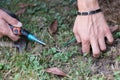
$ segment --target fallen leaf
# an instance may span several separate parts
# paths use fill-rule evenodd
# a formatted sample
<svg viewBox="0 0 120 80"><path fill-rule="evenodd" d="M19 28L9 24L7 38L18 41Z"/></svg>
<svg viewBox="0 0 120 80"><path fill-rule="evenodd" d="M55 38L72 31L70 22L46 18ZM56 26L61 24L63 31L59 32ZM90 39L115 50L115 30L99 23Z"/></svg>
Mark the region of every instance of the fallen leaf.
<svg viewBox="0 0 120 80"><path fill-rule="evenodd" d="M18 3L18 5L20 8L24 8L28 6L29 6L29 4L23 3Z"/></svg>
<svg viewBox="0 0 120 80"><path fill-rule="evenodd" d="M53 68L49 68L45 70L46 72L50 73L61 76L67 76L64 72L59 69L55 67Z"/></svg>
<svg viewBox="0 0 120 80"><path fill-rule="evenodd" d="M18 6L21 8L25 8L29 6L36 6L34 4L22 3L18 3Z"/></svg>
<svg viewBox="0 0 120 80"><path fill-rule="evenodd" d="M23 9L19 9L15 14L18 16L24 13L26 9L27 8L21 8Z"/></svg>
<svg viewBox="0 0 120 80"><path fill-rule="evenodd" d="M19 8L20 8L15 14L18 16L24 13L27 7L30 6L37 6L34 4L22 3L18 3Z"/></svg>
<svg viewBox="0 0 120 80"><path fill-rule="evenodd" d="M54 20L54 23L53 21L48 29L51 35L52 34L53 34L57 32L58 22L57 20Z"/></svg>

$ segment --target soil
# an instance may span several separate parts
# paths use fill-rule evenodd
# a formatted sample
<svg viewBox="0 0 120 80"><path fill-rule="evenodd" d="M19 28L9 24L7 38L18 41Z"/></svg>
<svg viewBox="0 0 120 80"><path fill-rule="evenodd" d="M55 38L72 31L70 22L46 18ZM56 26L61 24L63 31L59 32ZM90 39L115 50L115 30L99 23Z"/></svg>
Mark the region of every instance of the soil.
<svg viewBox="0 0 120 80"><path fill-rule="evenodd" d="M103 57L102 57L98 59L93 59L93 63L92 68L93 73L98 74L98 73L102 74L100 73L106 74L106 76L111 75L114 71L119 70L120 70L120 64L119 60L115 60L118 59L119 59L120 53L120 39L118 38L119 39L115 39L114 44L111 46L107 46L108 48L107 52L104 54L103 52L103 55L108 55ZM110 25L114 26L115 25L120 25L120 15L119 17L120 13L120 0L99 0L99 1L101 5L101 7L105 15L106 19L109 24Z"/></svg>
<svg viewBox="0 0 120 80"><path fill-rule="evenodd" d="M93 73L93 75L96 74L103 74L107 77L106 78L110 80L113 79L114 74L113 76L114 71L119 71L120 69L120 56L119 58L120 54L120 39L118 38L114 41L113 45L107 45L107 51L101 53L101 57L96 59L97 58L92 58L92 62L91 69ZM99 0L99 2L101 6L101 8L103 12L108 23L108 25L113 26L118 25L120 29L120 15L119 17L120 13L120 0ZM87 60L85 57L83 60L87 61ZM74 5L75 8L76 6L76 4L72 4ZM118 30L119 32L119 29Z"/></svg>
<svg viewBox="0 0 120 80"><path fill-rule="evenodd" d="M120 59L119 61L120 49L120 39L118 38L119 39L115 39L114 44L111 46L107 45L107 49L108 48L106 52L101 53L101 57L97 59L93 58L92 63L91 69L92 69L93 74L103 74L107 76L105 77L109 77L107 79L112 76L113 78L113 75L112 75L114 71L119 70L120 70L120 61L119 63ZM120 13L120 0L99 0L100 5L102 10L109 25L112 26L118 25L120 29L120 15L119 17ZM72 7L68 7L64 6L65 9L70 10L70 8L74 8L73 7L76 8L76 2L71 5ZM49 0L52 1L55 3L55 2L59 2L59 0ZM88 61L86 59L86 58L82 60ZM56 8L57 10L58 5ZM59 7L58 9L60 10ZM117 59L119 60L116 60Z"/></svg>
<svg viewBox="0 0 120 80"><path fill-rule="evenodd" d="M111 46L107 45L107 49L108 48L106 52L101 53L101 57L97 59L93 58L92 63L91 69L93 74L103 74L109 77L110 76L114 76L112 75L114 71L119 70L120 70L120 62L118 61L120 61L119 57L120 53L120 39L118 38L119 39L115 39L114 44ZM118 25L120 29L120 9L119 11L120 7L120 0L99 0L99 2L101 6L101 8L109 25L111 26ZM59 5L63 2L59 0L45 0L46 3L48 3L49 6L53 6L49 9L56 8L54 9L57 13L59 9L60 11L61 9L61 7L65 9L65 11L69 11L70 9L74 7L75 9L76 7L76 2L73 3L70 7L66 6L63 6ZM87 61L86 57L85 59L82 59L86 61ZM65 16L64 13L65 13L64 11L63 16ZM50 3L55 3L53 4L49 4ZM74 25L71 23L70 23L70 24ZM76 16L71 16L74 17ZM67 21L70 22L72 21ZM76 58L78 57L73 57ZM116 60L117 58L118 60ZM66 69L68 69L67 67Z"/></svg>

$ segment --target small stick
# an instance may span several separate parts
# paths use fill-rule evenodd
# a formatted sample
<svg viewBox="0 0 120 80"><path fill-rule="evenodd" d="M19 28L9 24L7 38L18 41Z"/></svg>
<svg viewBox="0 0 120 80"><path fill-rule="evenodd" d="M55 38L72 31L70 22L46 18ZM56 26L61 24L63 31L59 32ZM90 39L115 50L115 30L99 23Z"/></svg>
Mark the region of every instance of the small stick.
<svg viewBox="0 0 120 80"><path fill-rule="evenodd" d="M64 47L68 46L70 44L76 41L76 38L74 36L72 39L63 44Z"/></svg>
<svg viewBox="0 0 120 80"><path fill-rule="evenodd" d="M1 41L0 43L0 47L15 47L15 45L11 42L7 42Z"/></svg>

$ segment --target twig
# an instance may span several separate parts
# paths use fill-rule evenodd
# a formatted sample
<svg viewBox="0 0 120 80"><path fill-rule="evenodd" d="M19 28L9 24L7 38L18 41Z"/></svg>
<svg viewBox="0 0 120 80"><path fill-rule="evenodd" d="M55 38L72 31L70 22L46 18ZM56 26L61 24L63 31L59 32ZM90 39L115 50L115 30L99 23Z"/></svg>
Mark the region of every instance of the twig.
<svg viewBox="0 0 120 80"><path fill-rule="evenodd" d="M14 70L14 69L15 68L11 69L5 74L4 79L6 79L9 74Z"/></svg>
<svg viewBox="0 0 120 80"><path fill-rule="evenodd" d="M11 42L7 42L1 41L0 43L0 47L15 47L15 45Z"/></svg>

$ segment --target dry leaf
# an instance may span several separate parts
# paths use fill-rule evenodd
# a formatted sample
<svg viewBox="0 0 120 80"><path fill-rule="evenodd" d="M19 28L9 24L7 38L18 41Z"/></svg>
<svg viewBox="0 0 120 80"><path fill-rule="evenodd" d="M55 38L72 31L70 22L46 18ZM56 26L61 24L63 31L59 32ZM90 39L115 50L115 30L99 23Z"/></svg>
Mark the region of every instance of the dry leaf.
<svg viewBox="0 0 120 80"><path fill-rule="evenodd" d="M29 6L29 4L23 3L18 3L18 5L20 8L24 8L28 6Z"/></svg>
<svg viewBox="0 0 120 80"><path fill-rule="evenodd" d="M34 4L22 3L18 3L18 6L21 8L25 8L29 6L36 6Z"/></svg>
<svg viewBox="0 0 120 80"><path fill-rule="evenodd" d="M18 16L24 13L27 7L30 6L35 6L35 4L31 4L23 3L18 3L18 5L20 8L16 13L17 17Z"/></svg>
<svg viewBox="0 0 120 80"><path fill-rule="evenodd" d="M15 14L18 16L24 13L26 9L27 8L21 8L23 9L19 9Z"/></svg>
<svg viewBox="0 0 120 80"><path fill-rule="evenodd" d="M54 23L53 21L48 29L51 35L52 34L53 34L57 32L58 22L57 20L54 20Z"/></svg>
<svg viewBox="0 0 120 80"><path fill-rule="evenodd" d="M45 70L46 72L50 73L61 76L67 76L64 72L59 69L55 67L53 68L49 68Z"/></svg>

